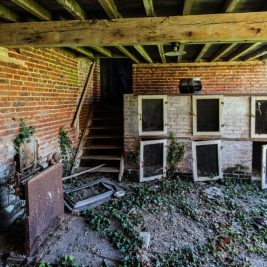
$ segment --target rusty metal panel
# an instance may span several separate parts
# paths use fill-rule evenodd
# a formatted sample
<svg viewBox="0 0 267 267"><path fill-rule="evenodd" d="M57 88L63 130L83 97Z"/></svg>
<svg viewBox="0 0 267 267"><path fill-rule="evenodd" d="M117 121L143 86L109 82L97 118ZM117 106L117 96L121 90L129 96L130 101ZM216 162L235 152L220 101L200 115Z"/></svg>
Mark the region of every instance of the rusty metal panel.
<svg viewBox="0 0 267 267"><path fill-rule="evenodd" d="M44 240L46 230L56 222L57 218L61 219L64 215L64 204L63 193L62 176L63 170L62 166L59 162L58 164L52 166L38 174L27 182L25 185L26 199L26 210L27 214L26 225L26 251L30 256L36 251Z"/></svg>

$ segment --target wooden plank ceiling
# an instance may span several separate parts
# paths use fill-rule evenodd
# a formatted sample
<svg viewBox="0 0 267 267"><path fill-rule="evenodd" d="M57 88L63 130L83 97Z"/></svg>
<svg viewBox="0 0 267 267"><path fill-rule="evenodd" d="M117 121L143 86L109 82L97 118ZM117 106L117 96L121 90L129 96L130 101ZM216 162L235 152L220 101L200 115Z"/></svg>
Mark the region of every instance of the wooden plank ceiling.
<svg viewBox="0 0 267 267"><path fill-rule="evenodd" d="M167 17L175 17L180 16L178 25L182 28L181 20L190 28L187 18L198 21L199 17L198 15L215 14L214 18L220 18L224 13L248 13L248 19L253 16L256 18L266 14L260 12L267 11L267 4L266 0L176 0L136 0L132 1L118 0L5 0L0 0L0 27L5 26L8 32L10 22L14 23L14 27L24 22L37 22L44 21L52 23L54 21L68 21L79 20L84 23L88 20L103 20L107 21L106 25L109 26L108 21L110 18L114 23L122 20L126 22L130 18ZM98 58L119 58L123 57L131 59L134 63L168 63L175 62L182 63L193 62L197 64L200 62L225 62L267 60L267 39L261 38L257 39L258 33L256 31L255 37L247 40L243 40L236 38L227 38L224 43L223 36L216 41L216 38L212 39L199 38L200 41L191 41L190 38L181 38L174 40L167 39L166 35L162 34L159 38L154 39L158 41L146 43L142 40L123 44L119 42L114 41L104 46L94 42L87 46L79 46L79 42L76 43L70 42L66 48L74 52L78 55L83 55L88 57L92 60ZM179 44L178 50L186 51L186 54L178 57L166 57L165 53L172 50L172 44L173 40ZM1 41L5 36L0 31L0 45L5 46L5 42ZM177 34L174 28L175 36L182 36L182 32L177 29ZM229 33L239 28L232 28L229 26ZM138 33L133 31L133 40ZM105 31L105 23L100 24ZM232 25L229 20L227 25ZM202 18L202 24L206 20ZM140 23L140 27L145 25ZM147 22L144 18L143 23ZM234 15L239 18L238 14Z"/></svg>

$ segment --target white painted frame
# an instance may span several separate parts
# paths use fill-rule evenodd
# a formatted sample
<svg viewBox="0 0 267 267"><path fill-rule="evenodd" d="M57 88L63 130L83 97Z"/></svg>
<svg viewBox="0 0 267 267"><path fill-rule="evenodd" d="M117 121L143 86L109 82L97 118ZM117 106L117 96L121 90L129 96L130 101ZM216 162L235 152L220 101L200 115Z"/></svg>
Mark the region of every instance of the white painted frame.
<svg viewBox="0 0 267 267"><path fill-rule="evenodd" d="M166 175L166 171L167 155L167 141L166 139L162 139L160 140L141 141L140 142L140 174L139 181L142 182L153 181L151 180L159 179ZM160 175L153 176L149 177L144 177L144 146L148 145L152 145L150 144L163 144L163 173Z"/></svg>
<svg viewBox="0 0 267 267"><path fill-rule="evenodd" d="M223 96L221 95L205 95L199 96L193 95L192 98L192 104L193 130L193 135L201 136L204 135L213 135L215 136L222 135L223 116L223 107L224 103ZM214 132L198 132L197 129L197 100L199 100L200 99L218 99L219 101L219 131Z"/></svg>
<svg viewBox="0 0 267 267"><path fill-rule="evenodd" d="M167 135L167 95L139 95L138 98L138 111L139 131L139 135L146 136L165 135ZM163 126L163 131L152 131L148 132L146 131L144 132L142 128L142 100L145 99L162 99L163 103L163 121L164 119Z"/></svg>
<svg viewBox="0 0 267 267"><path fill-rule="evenodd" d="M267 176L266 167L267 169L266 163L267 149L267 145L263 145L262 148L262 170L261 185L262 189L267 189Z"/></svg>
<svg viewBox="0 0 267 267"><path fill-rule="evenodd" d="M259 96L255 97L251 97L251 138L267 138L267 133L265 134L257 134L255 133L256 115L256 101L259 100L267 101L267 97L265 96Z"/></svg>
<svg viewBox="0 0 267 267"><path fill-rule="evenodd" d="M222 148L221 144L221 140L213 140L211 141L200 141L192 142L192 146L193 162L193 175L194 181L206 181L215 180L219 179L223 177L222 166L222 161L221 148ZM215 144L217 145L218 161L219 176L210 177L202 176L204 177L199 177L197 173L197 162L196 147L202 145L211 145Z"/></svg>

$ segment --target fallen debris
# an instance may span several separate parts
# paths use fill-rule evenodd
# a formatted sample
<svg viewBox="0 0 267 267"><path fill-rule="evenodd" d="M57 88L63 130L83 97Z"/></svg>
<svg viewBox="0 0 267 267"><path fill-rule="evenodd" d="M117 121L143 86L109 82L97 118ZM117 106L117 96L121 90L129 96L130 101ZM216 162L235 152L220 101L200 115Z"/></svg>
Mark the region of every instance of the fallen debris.
<svg viewBox="0 0 267 267"><path fill-rule="evenodd" d="M123 196L125 194L121 188L107 178L103 178L84 184L80 186L67 189L65 189L64 193L65 205L69 211L82 210L94 208L102 204L110 199L113 195L117 197ZM93 193L85 198L80 198L76 199L73 195L81 192L84 190L88 191ZM95 187L98 187L98 190L94 190Z"/></svg>

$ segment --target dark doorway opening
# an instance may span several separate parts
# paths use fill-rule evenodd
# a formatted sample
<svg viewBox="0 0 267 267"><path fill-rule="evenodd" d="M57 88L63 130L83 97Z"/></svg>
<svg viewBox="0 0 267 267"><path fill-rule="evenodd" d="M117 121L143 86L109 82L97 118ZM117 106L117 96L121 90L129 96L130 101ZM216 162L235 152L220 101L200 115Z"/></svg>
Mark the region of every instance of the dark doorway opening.
<svg viewBox="0 0 267 267"><path fill-rule="evenodd" d="M253 142L253 146L252 163L252 174L253 178L259 178L261 177L262 165L262 146L267 144L267 142Z"/></svg>
<svg viewBox="0 0 267 267"><path fill-rule="evenodd" d="M122 103L123 99L123 94L132 93L132 64L131 60L127 59L101 59L100 64L101 70L101 101L108 103Z"/></svg>

